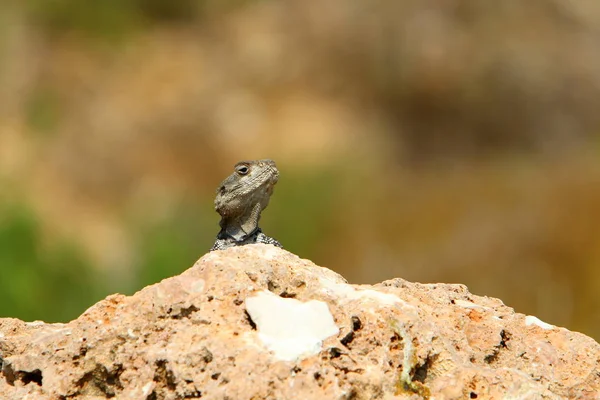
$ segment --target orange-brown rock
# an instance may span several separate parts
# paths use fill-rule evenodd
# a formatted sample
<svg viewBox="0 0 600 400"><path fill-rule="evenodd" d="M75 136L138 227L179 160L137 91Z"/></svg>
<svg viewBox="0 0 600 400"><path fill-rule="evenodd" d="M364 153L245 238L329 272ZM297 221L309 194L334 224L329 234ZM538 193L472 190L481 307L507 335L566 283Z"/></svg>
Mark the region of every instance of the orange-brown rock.
<svg viewBox="0 0 600 400"><path fill-rule="evenodd" d="M28 323L13 319L0 319L0 399L182 399L187 398L220 399L531 399L600 399L600 345L585 335L555 327L517 313L497 299L472 295L464 285L418 284L396 279L373 285L349 285L340 275L270 245L250 245L209 253L182 274L146 288L132 296L112 295L93 306L77 319L65 324Z"/></svg>

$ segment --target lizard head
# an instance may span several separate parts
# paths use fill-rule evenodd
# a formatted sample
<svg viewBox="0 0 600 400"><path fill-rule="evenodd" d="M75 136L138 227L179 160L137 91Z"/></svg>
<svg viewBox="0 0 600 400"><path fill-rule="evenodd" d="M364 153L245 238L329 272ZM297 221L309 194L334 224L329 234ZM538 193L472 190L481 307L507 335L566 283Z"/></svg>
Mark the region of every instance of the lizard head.
<svg viewBox="0 0 600 400"><path fill-rule="evenodd" d="M224 180L218 188L215 203L215 210L222 216L221 225L232 237L238 240L254 232L258 227L258 221L261 213L267 206L275 185L280 177L274 161L268 159L251 161L241 161L234 166L234 172Z"/></svg>

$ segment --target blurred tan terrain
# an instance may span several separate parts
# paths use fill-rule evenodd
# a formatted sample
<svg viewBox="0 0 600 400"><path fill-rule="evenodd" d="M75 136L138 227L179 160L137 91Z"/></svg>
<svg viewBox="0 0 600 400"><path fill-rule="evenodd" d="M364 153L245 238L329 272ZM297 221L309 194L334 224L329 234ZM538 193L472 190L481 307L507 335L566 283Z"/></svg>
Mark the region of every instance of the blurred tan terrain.
<svg viewBox="0 0 600 400"><path fill-rule="evenodd" d="M477 294L498 297L518 311L600 338L600 65L600 2L547 0L484 2L464 0L434 1L209 1L109 0L93 3L36 0L0 3L0 283L0 316L52 321L72 319L100 298L117 291L129 293L187 268L212 245L219 222L212 203L216 186L240 159L274 158L282 175L261 224L265 232L281 241L286 249L337 271L354 283L371 283L398 276L417 282L462 282Z"/></svg>

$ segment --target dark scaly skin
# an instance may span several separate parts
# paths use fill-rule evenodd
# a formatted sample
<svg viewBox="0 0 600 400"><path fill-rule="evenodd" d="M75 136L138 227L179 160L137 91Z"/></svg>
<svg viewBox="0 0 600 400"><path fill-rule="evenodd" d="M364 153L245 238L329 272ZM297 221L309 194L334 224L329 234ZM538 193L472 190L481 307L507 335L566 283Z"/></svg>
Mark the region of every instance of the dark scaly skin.
<svg viewBox="0 0 600 400"><path fill-rule="evenodd" d="M272 244L278 247L283 247L278 241L263 234L258 225L261 213L267 206L279 177L279 173L274 162L268 159L263 160L243 161L236 164L233 173L223 181L217 190L217 195L215 201L215 209L221 216L220 225L221 229L211 250L221 250L230 247L256 243Z"/></svg>

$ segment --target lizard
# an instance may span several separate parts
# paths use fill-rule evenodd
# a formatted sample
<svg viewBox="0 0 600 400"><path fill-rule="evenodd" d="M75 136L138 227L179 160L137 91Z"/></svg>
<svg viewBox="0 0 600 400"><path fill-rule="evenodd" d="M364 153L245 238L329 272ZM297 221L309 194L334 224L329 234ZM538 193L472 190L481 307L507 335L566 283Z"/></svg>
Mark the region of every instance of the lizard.
<svg viewBox="0 0 600 400"><path fill-rule="evenodd" d="M214 244L210 250L220 250L235 246L257 243L271 244L279 247L283 247L278 241L264 234L258 225L261 213L267 206L274 189L274 185L278 182L279 172L274 161L267 159L247 161L238 162L234 167L234 172L223 181L217 189L215 201L215 211L221 215L220 225L221 229L217 236Z"/></svg>

